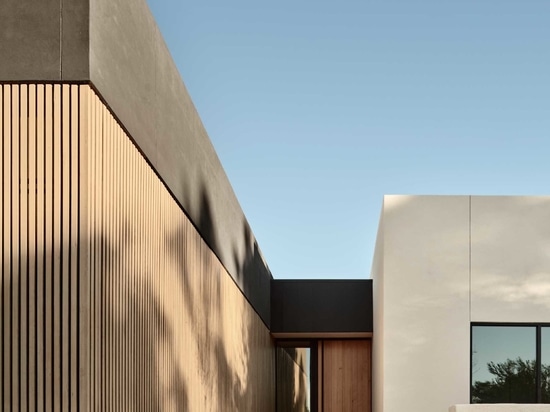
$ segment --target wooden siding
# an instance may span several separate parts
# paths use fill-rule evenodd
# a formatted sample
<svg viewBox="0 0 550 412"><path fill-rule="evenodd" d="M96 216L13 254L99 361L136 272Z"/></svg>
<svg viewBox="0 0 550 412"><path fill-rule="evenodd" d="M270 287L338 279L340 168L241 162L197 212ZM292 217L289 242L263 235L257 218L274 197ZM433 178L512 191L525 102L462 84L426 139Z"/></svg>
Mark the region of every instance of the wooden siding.
<svg viewBox="0 0 550 412"><path fill-rule="evenodd" d="M371 412L371 340L328 340L319 342L319 361L321 393L321 412Z"/></svg>
<svg viewBox="0 0 550 412"><path fill-rule="evenodd" d="M238 289L228 273L105 106L88 85L29 84L1 86L0 109L2 205L2 241L0 390L2 410L165 411L176 410L219 411L223 410L273 411L275 407L275 351L269 331ZM201 206L204 219L210 219L207 203Z"/></svg>

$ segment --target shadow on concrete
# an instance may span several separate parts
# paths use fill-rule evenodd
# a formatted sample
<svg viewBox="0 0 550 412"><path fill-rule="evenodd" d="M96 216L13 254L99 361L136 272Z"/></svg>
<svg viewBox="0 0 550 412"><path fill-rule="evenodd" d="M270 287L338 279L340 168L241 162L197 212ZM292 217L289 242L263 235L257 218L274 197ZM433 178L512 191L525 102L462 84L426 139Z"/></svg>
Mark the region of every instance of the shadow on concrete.
<svg viewBox="0 0 550 412"><path fill-rule="evenodd" d="M220 261L230 275L267 326L270 326L270 284L272 276L262 256L257 243L249 226L245 219L242 220L242 226L239 230L238 225L225 225L215 219L230 219L220 210L215 210L215 205L211 199L215 196L210 193L207 184L203 181L199 187L200 201L199 210L195 213L196 219L194 223L201 236ZM236 232L230 234L219 232L230 227L237 227Z"/></svg>

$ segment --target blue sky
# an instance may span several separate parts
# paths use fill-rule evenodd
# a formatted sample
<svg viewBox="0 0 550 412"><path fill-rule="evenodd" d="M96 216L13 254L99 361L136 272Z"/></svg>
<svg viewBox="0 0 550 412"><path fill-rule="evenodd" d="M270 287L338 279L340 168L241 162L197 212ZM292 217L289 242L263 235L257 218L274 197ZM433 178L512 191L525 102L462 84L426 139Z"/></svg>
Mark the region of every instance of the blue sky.
<svg viewBox="0 0 550 412"><path fill-rule="evenodd" d="M371 0L220 1L149 0L148 2L275 278L369 278L383 194L549 194L550 174L550 0Z"/></svg>

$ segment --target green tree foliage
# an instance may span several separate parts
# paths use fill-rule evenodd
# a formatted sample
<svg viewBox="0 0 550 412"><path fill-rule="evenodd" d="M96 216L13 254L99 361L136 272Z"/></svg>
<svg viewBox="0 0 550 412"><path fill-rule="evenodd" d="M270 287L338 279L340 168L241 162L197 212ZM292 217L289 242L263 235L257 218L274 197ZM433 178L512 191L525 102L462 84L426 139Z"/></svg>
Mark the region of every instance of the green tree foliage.
<svg viewBox="0 0 550 412"><path fill-rule="evenodd" d="M514 360L508 359L501 363L489 362L487 365L488 371L493 375L493 379L489 381L474 381L472 388L472 403L536 403L536 364L534 360L529 360L525 361L520 358ZM546 403L550 402L550 365L542 365L541 376L542 402Z"/></svg>

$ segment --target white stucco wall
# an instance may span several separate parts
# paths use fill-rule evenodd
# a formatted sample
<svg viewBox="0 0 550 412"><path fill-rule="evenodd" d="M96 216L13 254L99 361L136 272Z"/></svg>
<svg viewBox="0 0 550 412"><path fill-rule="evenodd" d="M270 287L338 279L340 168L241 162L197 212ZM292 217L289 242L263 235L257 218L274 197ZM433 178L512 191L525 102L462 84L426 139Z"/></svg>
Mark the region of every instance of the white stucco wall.
<svg viewBox="0 0 550 412"><path fill-rule="evenodd" d="M397 412L405 410L429 412L447 411L450 405L469 403L470 357L470 322L475 321L500 322L550 322L550 279L550 197L420 196L385 196L373 267L374 293L373 412Z"/></svg>
<svg viewBox="0 0 550 412"><path fill-rule="evenodd" d="M446 411L451 404L468 402L469 323L469 197L386 196L384 200L383 216L382 243L377 249L376 262L382 261L373 273L375 291L374 362L373 381L377 387L374 395L374 412L423 411Z"/></svg>
<svg viewBox="0 0 550 412"><path fill-rule="evenodd" d="M471 220L472 242L471 267L472 286L471 305L471 321L510 322L550 322L550 197L523 197L503 196L485 197L471 196Z"/></svg>

